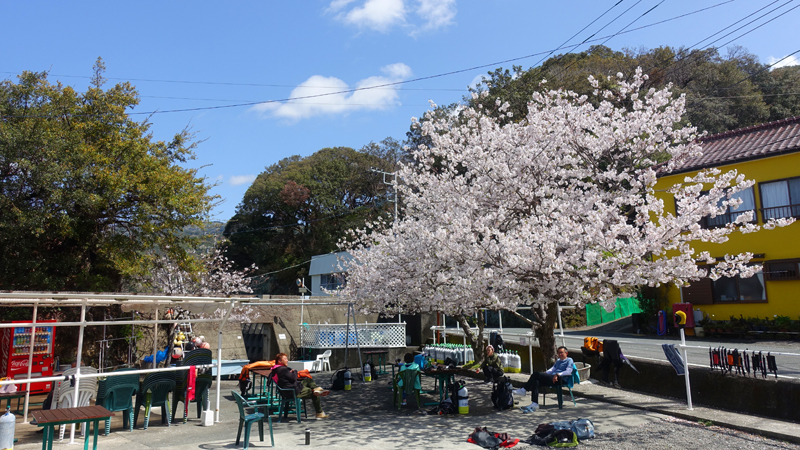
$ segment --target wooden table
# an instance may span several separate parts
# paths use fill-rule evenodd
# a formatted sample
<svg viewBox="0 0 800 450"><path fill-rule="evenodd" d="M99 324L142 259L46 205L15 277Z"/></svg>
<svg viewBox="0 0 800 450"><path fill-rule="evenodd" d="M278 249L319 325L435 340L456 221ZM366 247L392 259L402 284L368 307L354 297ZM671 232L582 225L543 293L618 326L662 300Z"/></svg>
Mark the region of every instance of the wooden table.
<svg viewBox="0 0 800 450"><path fill-rule="evenodd" d="M89 426L92 422L94 426L93 436L94 436L93 450L97 450L97 442L99 423L100 421L109 420L115 414L101 406L86 406L82 407L32 411L31 413L37 425L44 428L42 450L52 450L52 448L56 425L85 423ZM88 429L84 441L84 449L88 450L89 435Z"/></svg>
<svg viewBox="0 0 800 450"><path fill-rule="evenodd" d="M376 377L378 375L387 374L388 372L386 369L386 358L389 352L388 350L372 350L370 351L365 351L364 354L369 360L376 369L375 374L372 375ZM378 361L377 366L373 361L373 356L376 356Z"/></svg>
<svg viewBox="0 0 800 450"><path fill-rule="evenodd" d="M3 400L7 400L7 409L11 410L10 409L11 399L17 399L17 410L13 412L16 414L21 414L19 411L21 399L25 397L28 391L18 391L13 393L0 393L0 405Z"/></svg>
<svg viewBox="0 0 800 450"><path fill-rule="evenodd" d="M449 387L452 383L455 375L461 373L461 369L433 369L422 371L422 374L426 376L434 377L435 381L435 390L431 392L436 393L436 381L438 381L439 389L438 387L439 399L440 397L439 403L449 396Z"/></svg>
<svg viewBox="0 0 800 450"><path fill-rule="evenodd" d="M268 394L264 392L267 379L272 373L272 368L258 368L250 370L252 382L252 395L247 395L247 400L270 400ZM256 394L256 375L261 376L261 383L259 386L259 394Z"/></svg>

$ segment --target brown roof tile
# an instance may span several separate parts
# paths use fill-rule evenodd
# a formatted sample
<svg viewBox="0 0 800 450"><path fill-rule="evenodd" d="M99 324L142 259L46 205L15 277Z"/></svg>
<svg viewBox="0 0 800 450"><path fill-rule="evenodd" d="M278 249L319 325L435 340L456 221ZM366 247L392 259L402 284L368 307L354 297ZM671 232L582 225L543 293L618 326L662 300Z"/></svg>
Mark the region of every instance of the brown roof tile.
<svg viewBox="0 0 800 450"><path fill-rule="evenodd" d="M688 160L669 174L680 173L744 161L800 151L800 116L726 132L705 137L699 140L703 154L699 157Z"/></svg>

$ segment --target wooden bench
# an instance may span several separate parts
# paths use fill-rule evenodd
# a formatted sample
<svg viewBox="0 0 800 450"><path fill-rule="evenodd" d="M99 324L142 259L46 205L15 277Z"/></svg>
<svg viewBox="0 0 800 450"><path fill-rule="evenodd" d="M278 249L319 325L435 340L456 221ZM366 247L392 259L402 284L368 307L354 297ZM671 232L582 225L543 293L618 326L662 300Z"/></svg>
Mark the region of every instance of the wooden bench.
<svg viewBox="0 0 800 450"><path fill-rule="evenodd" d="M11 401L13 399L17 399L17 409L13 412L16 414L22 414L19 412L21 399L25 397L28 391L18 391L13 393L0 393L0 404L2 404L2 401L5 400L7 401L7 409L11 410L10 409Z"/></svg>
<svg viewBox="0 0 800 450"><path fill-rule="evenodd" d="M115 414L103 407L94 405L82 407L47 410L40 410L32 411L31 413L37 425L44 428L42 450L52 450L55 428L58 425L84 423L88 426L93 423L94 427L93 435L94 437L93 450L97 450L97 442L99 423L101 421L108 420ZM89 434L87 431L84 441L84 450L88 450Z"/></svg>

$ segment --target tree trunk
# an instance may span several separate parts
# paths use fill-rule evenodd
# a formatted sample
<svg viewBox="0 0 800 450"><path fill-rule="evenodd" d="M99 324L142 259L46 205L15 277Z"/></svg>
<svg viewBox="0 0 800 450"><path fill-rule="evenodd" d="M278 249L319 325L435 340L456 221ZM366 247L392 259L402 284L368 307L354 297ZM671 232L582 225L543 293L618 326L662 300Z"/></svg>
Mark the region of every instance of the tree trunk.
<svg viewBox="0 0 800 450"><path fill-rule="evenodd" d="M485 348L486 346L483 332L485 325L484 315L479 311L477 322L478 329L476 334L471 328L466 316L462 314L457 316L457 320L462 329L465 334L467 343L473 348L475 362L479 364L482 363L485 355Z"/></svg>
<svg viewBox="0 0 800 450"><path fill-rule="evenodd" d="M545 364L549 366L555 360L556 350L556 342L554 334L555 326L557 320L558 308L558 303L554 301L545 305L539 305L535 306L537 316L541 319L541 323L536 329L536 335L539 341L541 351L545 359Z"/></svg>

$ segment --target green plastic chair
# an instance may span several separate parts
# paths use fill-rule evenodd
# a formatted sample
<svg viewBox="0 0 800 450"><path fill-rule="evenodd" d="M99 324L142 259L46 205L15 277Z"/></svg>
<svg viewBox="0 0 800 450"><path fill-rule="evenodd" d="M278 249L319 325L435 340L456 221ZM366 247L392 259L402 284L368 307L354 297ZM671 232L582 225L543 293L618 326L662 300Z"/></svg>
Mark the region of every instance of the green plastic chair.
<svg viewBox="0 0 800 450"><path fill-rule="evenodd" d="M270 434L271 446L274 447L274 440L271 416L258 412L259 405L254 402L247 402L240 394L235 391L231 391L238 407L240 416L238 430L235 445L239 445L240 440L242 433L244 427L244 450L248 450L252 423L257 421L259 425L259 435L260 441L264 441L264 419L267 418ZM248 407L254 407L255 411L253 414L246 414L245 409L246 405Z"/></svg>
<svg viewBox="0 0 800 450"><path fill-rule="evenodd" d="M147 429L149 424L150 415L152 407L161 407L162 411L162 423L166 423L169 427L171 422L169 398L169 394L174 391L176 385L174 372L155 372L147 375L140 385L139 391L136 397L136 404L134 408L134 427L138 422L139 412L143 404L145 407L145 416L143 429Z"/></svg>
<svg viewBox="0 0 800 450"><path fill-rule="evenodd" d="M577 366L573 363L572 375L565 380L561 378L558 386L553 386L552 388L555 392L557 399L559 409L563 409L563 387L567 387L569 393L573 402L573 406L577 406L572 390L575 384L580 384L580 377L578 373ZM542 390L542 406L544 406L546 397L545 394L545 390ZM549 387L545 387L542 389L552 389Z"/></svg>
<svg viewBox="0 0 800 450"><path fill-rule="evenodd" d="M417 404L417 408L421 408L420 389L415 389L415 381L419 380L421 387L421 374L419 370L404 370L397 373L393 380L393 402L400 410L402 405L402 392L406 392L406 397L409 398L413 395L416 399ZM398 381L402 379L402 386L399 386Z"/></svg>
<svg viewBox="0 0 800 450"><path fill-rule="evenodd" d="M134 419L133 396L137 395L139 388L139 374L111 376L104 379L99 380L96 401L96 405L100 405L113 412L124 411L123 420L123 426L133 432ZM105 420L105 435L107 436L110 432L110 420ZM114 373L130 371L135 369L122 369L112 372Z"/></svg>
<svg viewBox="0 0 800 450"><path fill-rule="evenodd" d="M178 402L184 402L183 422L186 423L188 418L188 404L185 400L187 396L188 388L188 370L176 372L176 386L173 392L172 403L172 418L178 417L176 415ZM197 403L197 418L200 418L203 410L208 408L208 398L209 390L213 382L213 379L210 373L202 373L197 375L195 382L195 396L193 402ZM203 365L212 363L212 352L208 349L197 349L186 353L185 357L179 366L192 366Z"/></svg>
<svg viewBox="0 0 800 450"><path fill-rule="evenodd" d="M273 382L275 391L279 397L279 403L278 418L277 422L282 422L282 419L287 419L290 412L295 412L297 423L301 423L301 411L307 420L307 411L305 405L305 399L298 398L295 389L291 388L287 389L282 389Z"/></svg>

